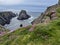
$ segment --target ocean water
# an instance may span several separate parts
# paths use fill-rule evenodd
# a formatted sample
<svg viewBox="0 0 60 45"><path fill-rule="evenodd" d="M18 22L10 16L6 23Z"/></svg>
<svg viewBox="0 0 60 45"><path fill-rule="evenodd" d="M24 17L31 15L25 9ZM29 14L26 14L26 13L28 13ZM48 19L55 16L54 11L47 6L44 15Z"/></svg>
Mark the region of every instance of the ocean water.
<svg viewBox="0 0 60 45"><path fill-rule="evenodd" d="M43 5L43 3L41 5L23 5L11 6L2 6L0 7L0 11L11 11L15 13L16 13L20 14L18 13L22 10L26 10L29 16L30 15L32 17L26 20L17 20L18 15L16 17L12 18L10 24L7 25L7 23L4 27L10 30L15 30L19 28L20 28L20 24L23 24L23 28L24 27L32 24L30 23L35 19L39 17L41 13L45 11L47 7L53 5L57 3L57 1L55 0L53 2L50 0L46 0L48 1L44 2L48 4ZM42 2L44 1L42 0ZM41 3L41 2L40 1L40 3Z"/></svg>
<svg viewBox="0 0 60 45"><path fill-rule="evenodd" d="M28 12L28 14L32 17L26 20L17 20L17 17L19 16L17 16L13 18L12 19L10 23L11 24L6 24L4 27L10 30L15 30L19 28L20 28L20 24L23 24L23 27L25 27L32 24L30 23L39 16L40 16L41 13L39 12Z"/></svg>

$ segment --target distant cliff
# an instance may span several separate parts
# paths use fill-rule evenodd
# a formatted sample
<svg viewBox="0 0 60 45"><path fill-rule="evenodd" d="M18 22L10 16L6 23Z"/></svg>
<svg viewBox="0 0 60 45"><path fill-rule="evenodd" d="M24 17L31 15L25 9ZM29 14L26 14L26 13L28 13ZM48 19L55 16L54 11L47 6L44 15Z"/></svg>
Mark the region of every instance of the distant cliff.
<svg viewBox="0 0 60 45"><path fill-rule="evenodd" d="M12 18L16 16L13 12L9 11L4 11L6 12L0 12L0 24L2 25L9 24L11 19Z"/></svg>

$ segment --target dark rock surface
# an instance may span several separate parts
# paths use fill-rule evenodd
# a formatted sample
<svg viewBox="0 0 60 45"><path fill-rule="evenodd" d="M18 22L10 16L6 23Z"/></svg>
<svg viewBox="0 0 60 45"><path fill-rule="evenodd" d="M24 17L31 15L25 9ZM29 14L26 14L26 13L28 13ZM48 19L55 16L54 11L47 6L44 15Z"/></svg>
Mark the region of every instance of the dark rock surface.
<svg viewBox="0 0 60 45"><path fill-rule="evenodd" d="M20 24L20 27L23 27L23 24Z"/></svg>
<svg viewBox="0 0 60 45"><path fill-rule="evenodd" d="M60 0L58 0L58 5L60 5Z"/></svg>
<svg viewBox="0 0 60 45"><path fill-rule="evenodd" d="M16 19L21 20L25 20L29 18L30 18L30 17L25 10L21 10L21 11L18 18Z"/></svg>
<svg viewBox="0 0 60 45"><path fill-rule="evenodd" d="M2 25L9 24L11 19L16 16L13 12L9 11L4 11L6 12L0 12L0 24Z"/></svg>

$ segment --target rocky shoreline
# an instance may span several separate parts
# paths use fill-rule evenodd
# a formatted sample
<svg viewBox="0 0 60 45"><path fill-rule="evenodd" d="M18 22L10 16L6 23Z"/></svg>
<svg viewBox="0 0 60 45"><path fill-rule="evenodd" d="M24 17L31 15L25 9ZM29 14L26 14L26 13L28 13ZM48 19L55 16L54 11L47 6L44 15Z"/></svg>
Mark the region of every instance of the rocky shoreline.
<svg viewBox="0 0 60 45"><path fill-rule="evenodd" d="M0 25L4 26L6 24L10 24L11 19L17 16L16 15L16 14L10 11L6 11L4 12L0 12ZM25 10L21 10L21 12L19 14L18 18L16 19L21 20L25 20L29 18L30 18L30 17Z"/></svg>
<svg viewBox="0 0 60 45"><path fill-rule="evenodd" d="M16 13L15 15L14 13L10 11L5 11L7 12L0 12L0 23L3 27L5 24L10 24L10 20L14 17L16 17Z"/></svg>
<svg viewBox="0 0 60 45"><path fill-rule="evenodd" d="M0 12L0 25L4 26L6 24L10 24L11 19L14 17L16 17L16 14L10 11L6 11L4 12ZM33 24L44 23L46 19L45 18L47 14L51 12L52 14L52 9L55 13L55 10L60 4L59 2L58 4L51 6L48 7L45 12L41 13L41 15L36 19L31 22ZM16 19L21 20L25 20L31 17L30 14L29 16L25 10L21 10L21 12L19 14L18 18ZM50 19L49 18L49 20L50 20Z"/></svg>
<svg viewBox="0 0 60 45"><path fill-rule="evenodd" d="M1 36L7 32L9 33L15 31L13 30L9 31L9 29L7 29L3 26L5 26L5 24L10 24L12 18L16 17L17 15L14 13L10 11L3 11L5 12L0 12L0 36ZM30 17L25 10L22 10L17 18L17 20L25 20L29 18L30 18ZM23 16L22 14L23 12Z"/></svg>

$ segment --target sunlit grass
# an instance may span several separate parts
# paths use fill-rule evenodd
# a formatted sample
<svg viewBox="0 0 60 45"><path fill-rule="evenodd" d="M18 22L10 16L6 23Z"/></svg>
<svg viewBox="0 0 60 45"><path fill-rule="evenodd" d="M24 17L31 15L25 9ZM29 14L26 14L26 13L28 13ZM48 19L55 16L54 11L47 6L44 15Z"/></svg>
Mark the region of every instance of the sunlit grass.
<svg viewBox="0 0 60 45"><path fill-rule="evenodd" d="M50 24L46 25L37 24L35 27L33 32L29 32L29 29L32 27L27 27L19 29L18 29L15 31L9 34L5 35L1 37L0 38L0 45L60 45L60 19L55 19L57 20L52 21Z"/></svg>

